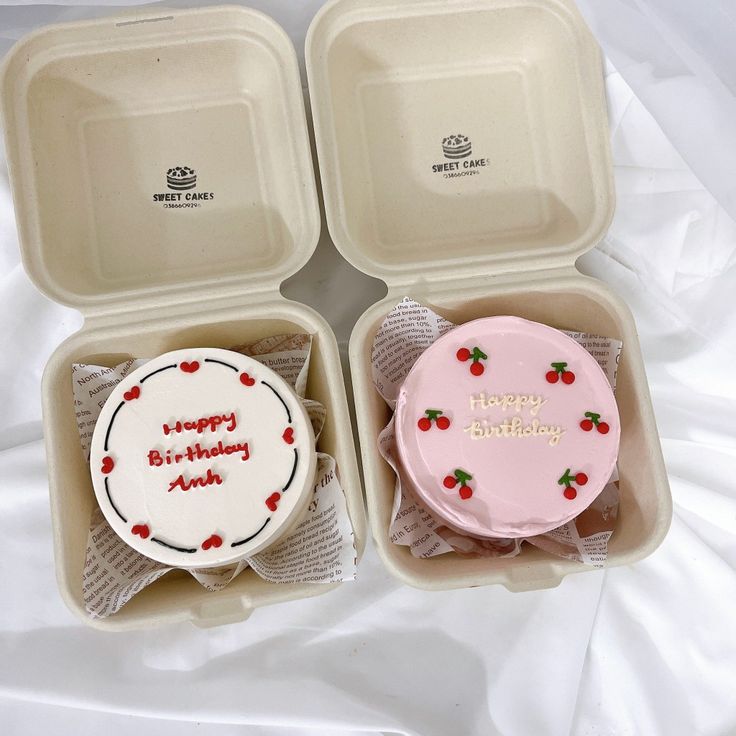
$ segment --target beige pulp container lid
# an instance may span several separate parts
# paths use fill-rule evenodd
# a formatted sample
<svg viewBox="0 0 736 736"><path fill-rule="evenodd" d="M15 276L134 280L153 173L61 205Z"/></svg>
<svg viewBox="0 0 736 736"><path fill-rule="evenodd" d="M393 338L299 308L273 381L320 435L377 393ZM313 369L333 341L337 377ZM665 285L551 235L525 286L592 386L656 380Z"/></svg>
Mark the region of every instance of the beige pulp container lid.
<svg viewBox="0 0 736 736"><path fill-rule="evenodd" d="M328 225L337 247L357 267L392 284L410 283L417 278L434 279L571 264L605 235L614 211L614 193L601 52L572 1L559 0L335 0L324 7L311 26L307 41L306 58Z"/></svg>
<svg viewBox="0 0 736 736"><path fill-rule="evenodd" d="M289 38L275 22L258 12L240 7L216 7L121 19L116 18L47 27L25 38L7 57L0 82L8 157L24 264L38 288L55 300L89 312L120 308L134 301L147 300L152 304L254 290L277 290L278 284L305 264L316 246L321 226L297 58Z"/></svg>

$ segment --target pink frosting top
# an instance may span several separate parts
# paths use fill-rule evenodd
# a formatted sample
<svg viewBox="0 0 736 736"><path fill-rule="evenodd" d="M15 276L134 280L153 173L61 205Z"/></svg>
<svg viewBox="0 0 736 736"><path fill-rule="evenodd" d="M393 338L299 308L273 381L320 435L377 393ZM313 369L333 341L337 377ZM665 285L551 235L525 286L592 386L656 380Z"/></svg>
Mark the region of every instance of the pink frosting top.
<svg viewBox="0 0 736 736"><path fill-rule="evenodd" d="M444 335L419 358L400 390L396 411L397 445L402 465L417 495L430 511L454 530L478 537L520 538L543 533L574 519L597 497L612 475L618 453L620 434L619 413L609 381L595 359L571 338L552 327L514 317L490 317L467 323Z"/></svg>

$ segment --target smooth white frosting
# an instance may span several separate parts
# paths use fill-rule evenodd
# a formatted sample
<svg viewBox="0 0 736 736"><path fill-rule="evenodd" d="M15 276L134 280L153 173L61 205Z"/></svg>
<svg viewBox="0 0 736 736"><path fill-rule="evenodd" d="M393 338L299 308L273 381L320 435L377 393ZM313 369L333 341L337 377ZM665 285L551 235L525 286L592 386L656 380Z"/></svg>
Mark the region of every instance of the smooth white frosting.
<svg viewBox="0 0 736 736"><path fill-rule="evenodd" d="M167 565L189 568L220 566L256 553L275 541L299 518L311 494L316 458L313 429L297 395L276 373L251 358L226 350L198 348L165 353L130 374L117 386L103 408L94 430L90 461L94 489L102 511L114 530L134 549Z"/></svg>

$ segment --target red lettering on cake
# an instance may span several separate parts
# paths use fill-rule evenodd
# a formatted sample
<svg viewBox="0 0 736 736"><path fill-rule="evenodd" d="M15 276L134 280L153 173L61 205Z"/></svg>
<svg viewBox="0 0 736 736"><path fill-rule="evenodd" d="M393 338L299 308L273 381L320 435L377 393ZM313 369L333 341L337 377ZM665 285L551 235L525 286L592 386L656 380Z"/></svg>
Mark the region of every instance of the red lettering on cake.
<svg viewBox="0 0 736 736"><path fill-rule="evenodd" d="M210 468L204 477L195 477L188 480L182 474L169 484L168 493L178 489L185 492L194 488L198 488L213 485L220 485L224 482L219 474L213 472Z"/></svg>
<svg viewBox="0 0 736 736"><path fill-rule="evenodd" d="M198 442L177 452L171 449L162 452L153 448L147 453L148 467L161 467L180 463L184 461L195 462L201 460L206 460L222 456L240 455L241 461L247 461L250 457L249 442L238 442L226 445L221 440L214 446L203 446Z"/></svg>
<svg viewBox="0 0 736 736"><path fill-rule="evenodd" d="M166 423L162 424L162 429L165 436L191 431L201 434L207 431L216 432L222 426L226 431L231 432L235 430L237 426L237 418L234 411L229 413L207 417L203 417L190 420L180 420L170 425Z"/></svg>

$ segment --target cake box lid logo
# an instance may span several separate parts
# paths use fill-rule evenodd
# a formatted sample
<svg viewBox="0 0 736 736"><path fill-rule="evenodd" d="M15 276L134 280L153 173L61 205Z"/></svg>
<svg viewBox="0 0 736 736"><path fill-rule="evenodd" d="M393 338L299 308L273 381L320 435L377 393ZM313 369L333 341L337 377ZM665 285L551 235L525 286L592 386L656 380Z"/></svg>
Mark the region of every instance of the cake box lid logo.
<svg viewBox="0 0 736 736"><path fill-rule="evenodd" d="M196 170L189 166L179 165L170 168L166 171L165 180L168 192L153 193L153 202L162 206L167 209L175 209L198 208L205 202L214 200L215 196L214 192L206 192L196 191L198 183L198 175Z"/></svg>
<svg viewBox="0 0 736 736"><path fill-rule="evenodd" d="M490 159L483 157L473 159L473 143L470 137L461 133L452 133L442 139L441 148L445 161L432 165L432 173L440 174L446 179L478 175L484 169L490 166Z"/></svg>
<svg viewBox="0 0 736 736"><path fill-rule="evenodd" d="M179 166L168 169L167 173L167 185L169 189L179 191L184 190L188 190L196 188L197 180L197 174L191 167L185 166Z"/></svg>
<svg viewBox="0 0 736 736"><path fill-rule="evenodd" d="M442 147L445 158L452 160L467 158L472 154L472 143L468 137L461 134L453 134L444 138L442 142Z"/></svg>

